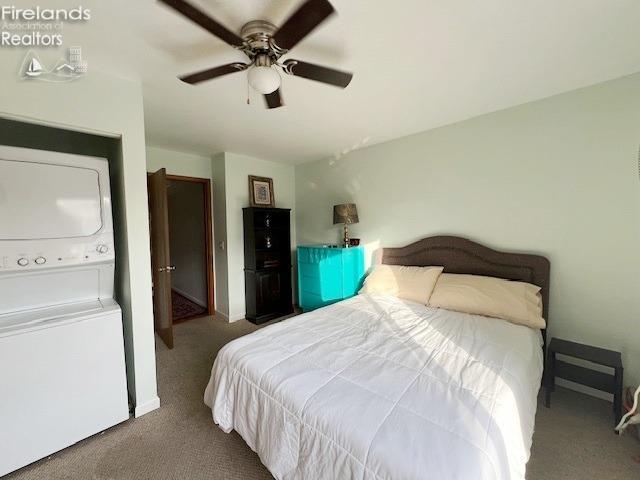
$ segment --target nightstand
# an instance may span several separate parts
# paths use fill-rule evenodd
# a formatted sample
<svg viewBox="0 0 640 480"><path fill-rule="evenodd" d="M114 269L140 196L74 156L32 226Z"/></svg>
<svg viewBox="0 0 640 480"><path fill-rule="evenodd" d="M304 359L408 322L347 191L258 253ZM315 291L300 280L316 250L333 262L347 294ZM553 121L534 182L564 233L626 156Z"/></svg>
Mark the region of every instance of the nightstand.
<svg viewBox="0 0 640 480"><path fill-rule="evenodd" d="M306 312L354 296L361 286L364 275L364 248L360 246L347 248L322 246L298 246L297 252L298 268L298 294L300 307Z"/></svg>
<svg viewBox="0 0 640 480"><path fill-rule="evenodd" d="M556 338L553 338L548 347L545 388L545 406L549 409L551 392L555 389L555 377L561 378L602 391L609 393L614 395L613 409L615 416L614 426L618 424L622 416L623 366L620 352L613 351ZM613 373L607 373L568 363L556 358L556 353L583 360L613 369Z"/></svg>

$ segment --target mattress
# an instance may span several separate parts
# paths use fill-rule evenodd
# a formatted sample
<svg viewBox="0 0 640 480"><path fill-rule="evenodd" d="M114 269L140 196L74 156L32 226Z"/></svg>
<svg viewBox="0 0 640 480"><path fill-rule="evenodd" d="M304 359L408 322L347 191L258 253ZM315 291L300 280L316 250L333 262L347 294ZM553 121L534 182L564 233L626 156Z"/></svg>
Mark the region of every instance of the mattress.
<svg viewBox="0 0 640 480"><path fill-rule="evenodd" d="M361 295L275 324L233 341L223 347L214 362L210 381L205 392L205 403L211 408L214 422L225 432L236 430L277 479L523 479L530 451L543 364L540 332L499 319L430 308L390 296Z"/></svg>

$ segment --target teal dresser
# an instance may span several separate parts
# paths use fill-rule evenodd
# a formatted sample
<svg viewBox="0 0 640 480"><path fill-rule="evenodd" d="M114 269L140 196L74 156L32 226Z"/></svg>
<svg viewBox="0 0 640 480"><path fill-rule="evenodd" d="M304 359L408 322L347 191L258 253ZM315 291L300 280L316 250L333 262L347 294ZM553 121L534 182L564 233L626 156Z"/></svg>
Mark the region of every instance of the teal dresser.
<svg viewBox="0 0 640 480"><path fill-rule="evenodd" d="M356 294L361 286L364 275L364 247L337 248L315 245L317 246L298 246L297 251L298 273L298 292L299 304L303 311L309 311L350 297Z"/></svg>

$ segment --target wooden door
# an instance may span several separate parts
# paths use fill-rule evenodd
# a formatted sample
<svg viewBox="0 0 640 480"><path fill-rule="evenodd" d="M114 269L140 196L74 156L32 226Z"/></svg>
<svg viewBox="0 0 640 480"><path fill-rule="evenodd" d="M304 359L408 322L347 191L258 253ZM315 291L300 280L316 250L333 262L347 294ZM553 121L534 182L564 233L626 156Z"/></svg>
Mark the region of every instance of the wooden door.
<svg viewBox="0 0 640 480"><path fill-rule="evenodd" d="M173 268L170 261L169 226L166 170L163 168L148 176L148 186L151 238L151 250L153 289L154 323L156 331L168 348L173 348L172 309L171 292L171 272Z"/></svg>

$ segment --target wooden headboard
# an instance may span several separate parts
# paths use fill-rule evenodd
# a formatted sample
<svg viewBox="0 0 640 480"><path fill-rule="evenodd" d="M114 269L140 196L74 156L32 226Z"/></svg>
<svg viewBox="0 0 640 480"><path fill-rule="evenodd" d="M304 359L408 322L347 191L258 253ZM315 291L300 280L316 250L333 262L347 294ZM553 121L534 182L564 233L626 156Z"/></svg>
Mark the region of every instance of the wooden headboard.
<svg viewBox="0 0 640 480"><path fill-rule="evenodd" d="M467 239L454 236L435 236L425 238L403 247L395 248L384 248L382 254L382 263L394 265L423 266L435 265L444 267L444 272L481 275L526 282L536 285L540 287L543 304L543 316L549 324L549 284L550 264L547 258L537 255L497 251ZM546 345L546 329L542 333Z"/></svg>

